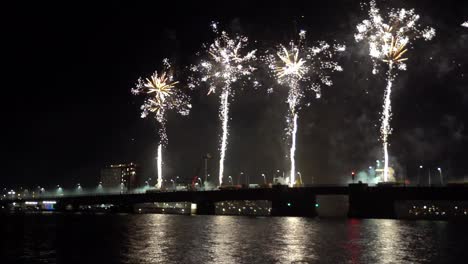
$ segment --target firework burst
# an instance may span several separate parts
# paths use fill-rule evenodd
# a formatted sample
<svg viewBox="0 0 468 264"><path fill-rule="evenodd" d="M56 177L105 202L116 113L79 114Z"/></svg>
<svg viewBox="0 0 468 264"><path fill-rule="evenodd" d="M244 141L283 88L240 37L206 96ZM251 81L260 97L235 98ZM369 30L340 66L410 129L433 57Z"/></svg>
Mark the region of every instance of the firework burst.
<svg viewBox="0 0 468 264"><path fill-rule="evenodd" d="M158 75L158 72L154 72L150 77L145 79L139 78L135 88L131 90L134 95L144 94L146 97L144 102L141 107L142 112L141 117L144 118L151 114L153 114L159 124L159 132L160 142L157 151L157 161L158 181L157 188L161 188L163 176L162 173L162 149L165 144L167 144L166 121L166 110L173 110L182 115L188 115L191 107L188 96L179 89L177 87L178 82L174 80L170 63L169 63L168 59L163 59L163 69Z"/></svg>
<svg viewBox="0 0 468 264"><path fill-rule="evenodd" d="M369 18L364 20L357 25L357 32L354 37L357 42L366 41L369 46L369 54L373 62L373 74L379 73L379 67L382 62L388 66L386 75L387 83L386 89L384 95L384 101L381 122L381 139L383 143L384 155L384 167L383 180L388 182L388 138L392 131L390 124L391 118L391 89L398 70L406 70L407 66L405 62L408 59L404 57L411 42L417 39L431 40L435 35L435 29L428 27L423 29L418 22L421 17L412 9L408 10L404 9L392 9L383 17L380 12L376 5L376 1L370 1Z"/></svg>
<svg viewBox="0 0 468 264"><path fill-rule="evenodd" d="M198 65L191 66L191 71L195 73L190 79L189 87L194 88L203 85L208 85L208 95L220 90L220 105L219 116L222 127L222 132L220 146L219 177L219 184L221 185L223 181L224 165L225 156L229 131L228 130L229 109L230 99L234 96L233 83L245 84L245 81L250 80L255 69L251 64L256 60L256 50L247 51L248 38L240 35L232 37L228 35L225 31L219 32L217 23L213 23L212 26L213 31L217 36L212 44L208 45L204 45L206 55Z"/></svg>
<svg viewBox="0 0 468 264"><path fill-rule="evenodd" d="M316 98L321 98L321 86L330 86L333 84L330 74L336 71L342 71L342 67L338 63L333 60L337 52L341 52L345 50L345 45L331 45L323 41L319 41L315 46L305 46L306 31L299 32L299 42L291 41L288 46L281 45L276 48L277 52L272 54L267 54L264 59L272 73L273 73L279 84L289 87L288 100L289 109L286 120L287 124L286 133L291 139L290 151L289 155L290 161L290 186L295 185L296 167L295 162L296 136L298 128L297 122L299 117L298 113L301 107L303 98L307 93L311 92L315 94Z"/></svg>
<svg viewBox="0 0 468 264"><path fill-rule="evenodd" d="M156 71L151 77L146 79L143 83L143 87L147 89L146 93L152 97L152 99L149 99L150 104L148 106L148 110L157 114L164 110L164 107L166 99L173 94L173 89L178 82L171 82L172 77L167 76L167 72L163 72L159 77Z"/></svg>

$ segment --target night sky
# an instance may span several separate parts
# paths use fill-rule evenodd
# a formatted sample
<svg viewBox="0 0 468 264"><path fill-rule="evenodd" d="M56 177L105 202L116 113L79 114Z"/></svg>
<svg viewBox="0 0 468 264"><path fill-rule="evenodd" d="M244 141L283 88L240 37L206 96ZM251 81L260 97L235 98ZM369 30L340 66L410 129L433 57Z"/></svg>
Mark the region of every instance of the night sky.
<svg viewBox="0 0 468 264"><path fill-rule="evenodd" d="M158 141L157 126L153 118L141 119L139 105L143 99L130 94L130 90L140 76L147 76L161 67L161 60L166 57L175 59L179 78L186 78L184 67L197 62L196 52L213 39L210 27L211 21L218 21L223 29L248 36L259 53L280 43L286 43L301 29L307 30L309 39L341 42L347 45L347 52L338 59L345 71L333 75L335 86L324 88L322 99L307 98L312 104L301 112L298 137L297 166L306 183L343 183L349 180L350 171L364 169L382 157L379 136L379 121L385 82L383 74L373 75L367 47L354 41L355 25L367 16L356 0L306 1L298 5L286 0L282 4L221 1L214 5L184 1L169 1L164 4L154 1L154 5L112 2L107 5L81 2L27 3L4 7L2 16L3 76L1 115L3 133L1 140L2 165L0 186L53 186L57 184L68 186L80 182L85 186L96 185L101 168L110 164L135 161L143 166L143 178L155 177L155 154ZM441 166L449 179L468 177L468 28L460 27L461 23L468 20L468 1L378 1L381 8L389 6L413 8L421 15L421 22L436 29L436 38L430 42L418 41L408 53L408 71L399 73L393 93L393 133L390 138L391 163L401 175L414 180L418 164L434 168ZM287 88L275 85L261 65L256 65L262 86L257 89L246 87L239 91L231 105L230 136L226 161L226 174L235 177L242 171L251 176L251 180L261 182L261 172L270 177L276 169L288 170L286 142L284 136ZM201 172L202 156L210 152L214 157L210 164L211 175L217 175L219 152L218 96L206 96L206 89L191 91L193 110L187 118L170 113L167 121L169 142L165 151L164 168L166 177L179 176L188 180ZM274 87L274 94L267 94L266 88Z"/></svg>

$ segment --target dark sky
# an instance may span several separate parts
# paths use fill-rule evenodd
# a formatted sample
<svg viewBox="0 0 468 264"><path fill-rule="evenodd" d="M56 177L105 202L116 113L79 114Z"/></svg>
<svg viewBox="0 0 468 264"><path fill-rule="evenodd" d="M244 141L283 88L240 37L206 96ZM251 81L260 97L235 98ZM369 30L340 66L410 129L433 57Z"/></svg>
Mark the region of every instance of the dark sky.
<svg viewBox="0 0 468 264"><path fill-rule="evenodd" d="M2 16L3 78L1 113L3 135L1 139L2 167L0 186L69 185L79 182L85 185L94 185L98 181L100 168L113 163L136 161L142 165L144 177L155 176L154 156L158 140L154 119L140 119L139 107L142 99L131 95L130 91L139 76L147 76L160 67L163 57L175 58L177 68L181 69L198 60L194 54L213 38L208 24L217 20L226 31L241 33L256 41L255 47L263 50L280 42L287 43L299 28L307 30L310 40L338 41L347 44L347 52L340 60L345 72L334 75L335 86L323 90L323 99L313 100L311 106L302 110L298 135L297 166L306 182L339 183L347 181L351 170L359 170L375 163L381 157L379 137L379 115L385 82L382 75L372 75L366 47L355 43L353 37L355 26L366 15L356 0L330 1L304 1L300 4L284 0L282 4L220 1L216 4L184 1L156 1L152 4L111 2L105 5L85 2L27 3L4 7ZM459 26L468 19L468 1L379 1L379 6L414 7L422 17L421 21L437 30L437 38L429 42L416 42L409 54L408 71L400 73L393 94L393 134L390 139L392 162L402 175L413 178L420 163L432 168L442 166L452 180L468 176L468 70L468 29ZM265 90L273 85L272 79L266 77L261 80L264 86L256 90L247 87L238 92L231 109L231 133L226 163L226 175L236 175L243 171L259 182L261 172L271 175L276 169L287 170L286 143L283 139L286 88L276 86L274 94L267 95ZM217 96L205 96L207 90L191 91L193 110L188 118L171 114L167 117L169 144L165 151L165 170L167 177L178 175L189 180L200 169L202 154L209 152L213 154L211 174L217 174L219 130ZM259 69L259 76L267 76Z"/></svg>

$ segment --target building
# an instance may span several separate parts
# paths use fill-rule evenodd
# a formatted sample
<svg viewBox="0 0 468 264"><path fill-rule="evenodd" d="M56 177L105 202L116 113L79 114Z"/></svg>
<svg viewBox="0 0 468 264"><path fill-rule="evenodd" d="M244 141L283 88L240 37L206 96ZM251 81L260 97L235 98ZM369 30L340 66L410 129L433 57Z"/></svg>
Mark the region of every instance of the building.
<svg viewBox="0 0 468 264"><path fill-rule="evenodd" d="M138 165L134 163L130 163L126 164L122 164L112 165L101 170L101 183L103 188L120 189L120 191L125 192L137 188L138 183L139 169Z"/></svg>

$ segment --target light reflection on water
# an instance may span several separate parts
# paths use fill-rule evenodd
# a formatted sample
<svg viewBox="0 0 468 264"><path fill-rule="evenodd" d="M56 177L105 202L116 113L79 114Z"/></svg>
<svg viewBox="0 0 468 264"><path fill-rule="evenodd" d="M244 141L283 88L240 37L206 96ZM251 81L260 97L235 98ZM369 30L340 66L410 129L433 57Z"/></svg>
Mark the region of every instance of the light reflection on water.
<svg viewBox="0 0 468 264"><path fill-rule="evenodd" d="M274 254L278 253L277 256L282 263L297 263L304 262L308 263L316 259L313 237L316 237L316 231L313 225L309 226L307 223L307 218L288 217L279 223L277 233L282 235L275 236L275 245L281 245L273 250Z"/></svg>
<svg viewBox="0 0 468 264"><path fill-rule="evenodd" d="M0 228L1 245L0 250L0 263L191 263L401 263L457 263L456 260L466 260L468 254L465 249L468 241L466 223L444 222L388 220L320 219L280 217L190 216L149 214L147 215L44 215L2 216Z"/></svg>
<svg viewBox="0 0 468 264"><path fill-rule="evenodd" d="M403 246L404 241L401 240L400 232L403 231L404 227L398 228L398 222L393 220L387 220L382 222L380 225L375 227L376 233L376 240L373 246L375 250L376 254L381 255L381 263L391 263L401 258L401 251L400 247Z"/></svg>

